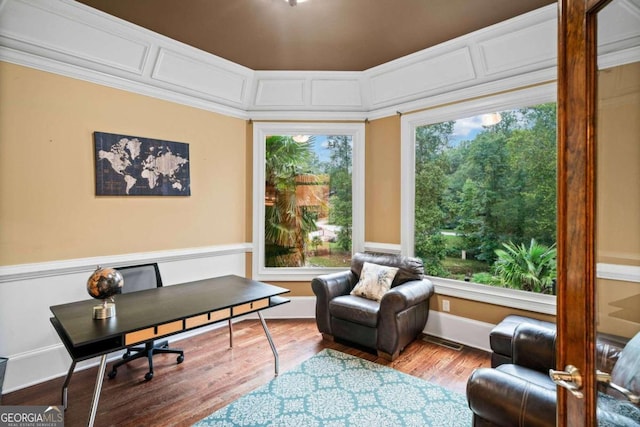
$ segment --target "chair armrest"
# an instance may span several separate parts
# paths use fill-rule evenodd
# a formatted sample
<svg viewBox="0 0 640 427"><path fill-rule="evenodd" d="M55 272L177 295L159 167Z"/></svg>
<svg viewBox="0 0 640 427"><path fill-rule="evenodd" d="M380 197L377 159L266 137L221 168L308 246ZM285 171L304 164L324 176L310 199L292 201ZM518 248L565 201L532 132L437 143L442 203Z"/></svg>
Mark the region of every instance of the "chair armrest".
<svg viewBox="0 0 640 427"><path fill-rule="evenodd" d="M551 369L555 369L556 365L555 361L556 337L556 331L534 324L521 323L515 330L512 344L513 362L514 364L526 367L541 372L546 373Z"/></svg>
<svg viewBox="0 0 640 427"><path fill-rule="evenodd" d="M357 279L350 270L341 272L318 276L313 279L311 283L312 289L315 295L329 300L334 298L337 296L349 294L357 280Z"/></svg>
<svg viewBox="0 0 640 427"><path fill-rule="evenodd" d="M551 390L498 370L490 368L479 368L473 372L467 383L467 401L475 416L487 421L496 426L554 426L556 422L556 390Z"/></svg>
<svg viewBox="0 0 640 427"><path fill-rule="evenodd" d="M414 280L406 282L393 288L386 292L380 302L380 308L381 312L387 312L398 313L405 310L410 307L416 305L429 299L434 294L434 287L431 281L424 279L422 280Z"/></svg>
<svg viewBox="0 0 640 427"><path fill-rule="evenodd" d="M434 291L433 284L427 279L409 281L397 286L386 292L380 301L377 344L378 354L391 360L398 356L400 351L422 331L427 320L429 311L429 299Z"/></svg>
<svg viewBox="0 0 640 427"><path fill-rule="evenodd" d="M321 333L332 334L330 323L329 304L332 299L338 296L349 294L358 279L350 270L347 271L318 276L312 280L311 285L313 291L316 296L316 320L318 328Z"/></svg>

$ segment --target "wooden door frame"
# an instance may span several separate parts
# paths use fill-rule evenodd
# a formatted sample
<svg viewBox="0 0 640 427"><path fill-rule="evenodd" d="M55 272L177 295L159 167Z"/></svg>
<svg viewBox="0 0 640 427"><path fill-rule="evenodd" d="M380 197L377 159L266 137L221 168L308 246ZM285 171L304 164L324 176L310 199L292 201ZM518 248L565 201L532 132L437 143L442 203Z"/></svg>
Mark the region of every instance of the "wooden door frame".
<svg viewBox="0 0 640 427"><path fill-rule="evenodd" d="M575 365L582 373L584 399L575 398L564 389L558 388L558 426L585 426L594 427L596 423L595 342L595 307L596 263L595 258L596 160L595 124L597 92L597 42L596 13L610 0L559 0L558 63L558 245L557 350L557 369L564 370L567 365Z"/></svg>

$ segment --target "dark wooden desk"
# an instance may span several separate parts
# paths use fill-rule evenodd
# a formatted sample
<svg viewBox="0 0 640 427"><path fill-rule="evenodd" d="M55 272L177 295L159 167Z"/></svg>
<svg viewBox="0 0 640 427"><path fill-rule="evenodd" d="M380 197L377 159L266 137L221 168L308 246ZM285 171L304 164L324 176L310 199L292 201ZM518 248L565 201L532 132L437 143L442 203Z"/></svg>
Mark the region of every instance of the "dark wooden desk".
<svg viewBox="0 0 640 427"><path fill-rule="evenodd" d="M226 320L249 313L257 312L274 355L276 376L279 368L277 351L260 310L287 303L288 299L278 296L290 290L231 275L177 285L163 287L116 296L116 316L106 319L92 319L93 307L99 303L95 300L88 300L49 307L54 315L50 320L72 358L72 363L64 383L62 393L62 406L67 407L67 387L77 362L98 356L101 357L88 424L93 425L105 372L107 354L132 345L154 340Z"/></svg>

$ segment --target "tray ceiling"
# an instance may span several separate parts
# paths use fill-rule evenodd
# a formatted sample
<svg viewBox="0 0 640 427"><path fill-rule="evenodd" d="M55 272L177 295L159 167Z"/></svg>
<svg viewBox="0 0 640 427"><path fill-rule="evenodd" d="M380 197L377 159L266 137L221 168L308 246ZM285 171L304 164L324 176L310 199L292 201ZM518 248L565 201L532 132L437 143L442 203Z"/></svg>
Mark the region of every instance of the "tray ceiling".
<svg viewBox="0 0 640 427"><path fill-rule="evenodd" d="M254 70L362 71L418 51L422 50L555 2L548 0L309 0L294 7L282 0L79 0L77 1L127 21Z"/></svg>

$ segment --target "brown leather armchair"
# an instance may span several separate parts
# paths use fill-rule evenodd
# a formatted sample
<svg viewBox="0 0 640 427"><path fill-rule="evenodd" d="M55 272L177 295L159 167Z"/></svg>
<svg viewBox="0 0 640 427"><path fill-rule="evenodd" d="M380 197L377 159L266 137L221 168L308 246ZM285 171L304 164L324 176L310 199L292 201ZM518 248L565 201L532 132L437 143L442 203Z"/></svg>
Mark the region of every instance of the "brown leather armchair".
<svg viewBox="0 0 640 427"><path fill-rule="evenodd" d="M337 338L352 342L377 351L378 355L389 360L394 360L404 348L420 334L425 326L429 311L429 299L434 291L432 283L424 277L424 268L421 259L401 256L361 253L356 253L352 259L350 270L342 272L320 276L312 280L312 288L316 296L316 320L318 328L325 339L333 340ZM350 294L359 279L364 262L399 268L389 289L379 302Z"/></svg>
<svg viewBox="0 0 640 427"><path fill-rule="evenodd" d="M549 369L555 369L555 347L556 331L542 325L523 323L516 327L512 343L512 363L502 364L494 368L482 368L475 370L467 382L467 398L469 406L473 413L473 427L493 426L556 426L556 384L549 378ZM603 339L597 342L598 369L612 374L612 382L621 384L625 387L631 387L631 395L639 393L629 384L634 383L639 387L637 380L640 375L638 365L640 358L640 334L639 334L623 348L617 343ZM624 426L640 424L640 409L633 403L610 398L604 392L613 394L620 393L612 388L603 388L598 401L598 419L606 425ZM629 372L637 379L629 379Z"/></svg>

